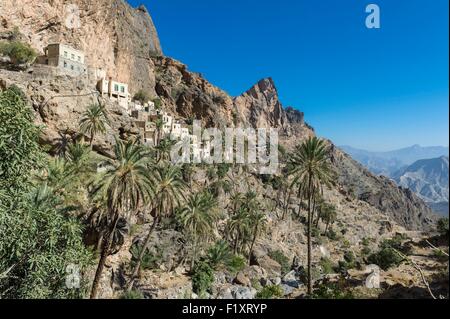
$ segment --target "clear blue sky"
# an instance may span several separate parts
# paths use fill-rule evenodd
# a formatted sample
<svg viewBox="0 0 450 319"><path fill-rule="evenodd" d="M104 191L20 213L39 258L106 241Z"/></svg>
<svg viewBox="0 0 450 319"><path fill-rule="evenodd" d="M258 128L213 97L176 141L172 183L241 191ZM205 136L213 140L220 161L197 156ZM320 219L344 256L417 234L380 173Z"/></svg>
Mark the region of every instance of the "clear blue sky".
<svg viewBox="0 0 450 319"><path fill-rule="evenodd" d="M305 112L307 121L316 128L318 134L331 139L338 145L344 144L371 150L390 150L415 144L448 146L449 125L448 62L448 0L223 0L128 0L134 6L145 3L157 27L165 54L186 63L192 71L200 72L210 81L235 97L262 78L271 76L277 85L282 102ZM365 6L371 3L377 3L381 9L381 30L365 28Z"/></svg>

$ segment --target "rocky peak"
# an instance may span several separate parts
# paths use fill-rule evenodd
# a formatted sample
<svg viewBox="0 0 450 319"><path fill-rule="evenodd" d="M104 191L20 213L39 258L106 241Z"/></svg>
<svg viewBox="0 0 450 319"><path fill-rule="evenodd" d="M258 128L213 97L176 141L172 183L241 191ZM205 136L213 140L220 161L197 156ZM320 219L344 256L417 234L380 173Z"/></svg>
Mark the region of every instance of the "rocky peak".
<svg viewBox="0 0 450 319"><path fill-rule="evenodd" d="M285 128L288 122L285 111L279 99L277 90L273 81L271 78L266 78L261 80L246 92L234 99L235 108L241 118L246 120L245 125L261 128L267 128L272 127L281 128Z"/></svg>

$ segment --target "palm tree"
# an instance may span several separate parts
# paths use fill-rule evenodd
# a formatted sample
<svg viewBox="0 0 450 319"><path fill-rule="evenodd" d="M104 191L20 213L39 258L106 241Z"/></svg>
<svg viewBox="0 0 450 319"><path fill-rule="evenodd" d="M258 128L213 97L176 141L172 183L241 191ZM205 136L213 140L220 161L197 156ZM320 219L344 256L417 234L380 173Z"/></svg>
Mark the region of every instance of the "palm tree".
<svg viewBox="0 0 450 319"><path fill-rule="evenodd" d="M180 221L183 226L193 237L193 257L191 263L191 269L194 269L197 256L197 248L199 240L205 241L212 237L213 234L214 224L218 217L216 209L218 204L215 198L209 193L203 192L201 193L196 193L189 198L185 207L181 209L178 216Z"/></svg>
<svg viewBox="0 0 450 319"><path fill-rule="evenodd" d="M312 295L312 223L314 204L314 199L318 193L322 192L322 185L327 185L331 183L332 175L331 166L329 162L329 149L324 141L316 137L312 137L297 147L292 156L290 161L291 167L290 175L294 175L293 184L299 187L298 192L301 197L306 197L308 212L307 226L308 248L308 294Z"/></svg>
<svg viewBox="0 0 450 319"><path fill-rule="evenodd" d="M184 194L186 186L183 180L181 171L178 166L165 166L159 165L154 169L155 173L153 179L154 187L153 210L154 216L153 223L145 239L141 249L129 283L128 284L128 290L132 289L134 281L137 277L140 271L141 263L146 251L153 232L163 217L167 217L174 213L175 208L179 206L184 198Z"/></svg>
<svg viewBox="0 0 450 319"><path fill-rule="evenodd" d="M103 199L106 203L107 227L103 236L103 244L101 248L101 255L93 283L90 297L93 299L97 297L98 287L106 260L110 253L111 247L119 220L124 217L128 217L131 210L137 209L139 205L146 204L150 201L154 193L153 185L148 172L148 158L147 154L142 147L132 142L126 143L116 139L116 144L114 149L115 155L115 159L107 160L105 164L107 168L106 172L100 176L99 180L96 184L92 196Z"/></svg>
<svg viewBox="0 0 450 319"><path fill-rule="evenodd" d="M171 138L164 138L166 139L162 139L159 143L155 148L155 149L157 153L157 163L170 161L170 155L172 148L176 143L175 141L170 139Z"/></svg>
<svg viewBox="0 0 450 319"><path fill-rule="evenodd" d="M244 197L242 193L238 192L234 192L230 197L230 201L229 206L231 206L232 215L236 215L238 211L244 200Z"/></svg>
<svg viewBox="0 0 450 319"><path fill-rule="evenodd" d="M164 125L163 121L161 117L158 117L155 122L156 128L156 135L155 146L158 146L160 141L161 133L161 131Z"/></svg>
<svg viewBox="0 0 450 319"><path fill-rule="evenodd" d="M242 251L242 249L248 239L250 235L251 229L251 221L250 216L245 206L241 206L235 214L231 218L228 222L227 228L227 232L233 242L233 253L236 254Z"/></svg>
<svg viewBox="0 0 450 319"><path fill-rule="evenodd" d="M249 265L251 262L251 258L255 242L260 232L264 227L266 223L266 217L262 210L255 192L249 192L246 196L246 203L245 205L248 210L249 214L249 221L251 225L253 225L252 235L252 239L249 251Z"/></svg>
<svg viewBox="0 0 450 319"><path fill-rule="evenodd" d="M80 128L83 134L87 134L90 138L90 145L92 149L92 147L95 135L99 133L106 133L106 125L108 122L107 114L104 106L97 104L91 104L83 114L80 123Z"/></svg>

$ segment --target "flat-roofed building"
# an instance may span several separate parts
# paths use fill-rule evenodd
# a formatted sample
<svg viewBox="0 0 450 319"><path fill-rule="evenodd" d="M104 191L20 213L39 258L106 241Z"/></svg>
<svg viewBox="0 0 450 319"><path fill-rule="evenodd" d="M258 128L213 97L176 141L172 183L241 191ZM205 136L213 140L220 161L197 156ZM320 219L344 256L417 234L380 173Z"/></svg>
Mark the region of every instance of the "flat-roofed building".
<svg viewBox="0 0 450 319"><path fill-rule="evenodd" d="M85 56L84 52L76 49L70 46L60 43L54 43L48 45L44 50L44 56L39 59L42 63L47 65L56 67L70 75L77 76L87 73L87 68L85 62Z"/></svg>
<svg viewBox="0 0 450 319"><path fill-rule="evenodd" d="M98 83L97 87L102 96L107 96L111 99L116 100L120 106L127 110L128 110L128 104L130 101L130 95L128 90L128 86L126 83L122 83L117 81L115 81L110 78L109 79L103 78Z"/></svg>

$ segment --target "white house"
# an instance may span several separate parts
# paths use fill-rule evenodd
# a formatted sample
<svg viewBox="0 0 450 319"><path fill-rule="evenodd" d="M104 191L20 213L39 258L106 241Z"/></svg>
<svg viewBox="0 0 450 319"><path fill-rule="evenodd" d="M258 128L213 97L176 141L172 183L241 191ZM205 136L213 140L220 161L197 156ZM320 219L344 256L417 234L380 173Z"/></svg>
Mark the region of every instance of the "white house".
<svg viewBox="0 0 450 319"><path fill-rule="evenodd" d="M102 96L107 96L111 99L115 99L122 108L128 110L128 106L130 101L130 95L128 90L128 86L127 84L112 80L111 78L107 79L103 77L98 83L97 87Z"/></svg>
<svg viewBox="0 0 450 319"><path fill-rule="evenodd" d="M39 58L40 63L56 67L69 75L78 76L87 73L87 68L85 64L85 56L84 52L76 49L70 46L60 43L52 43L47 46L44 50L44 56Z"/></svg>

